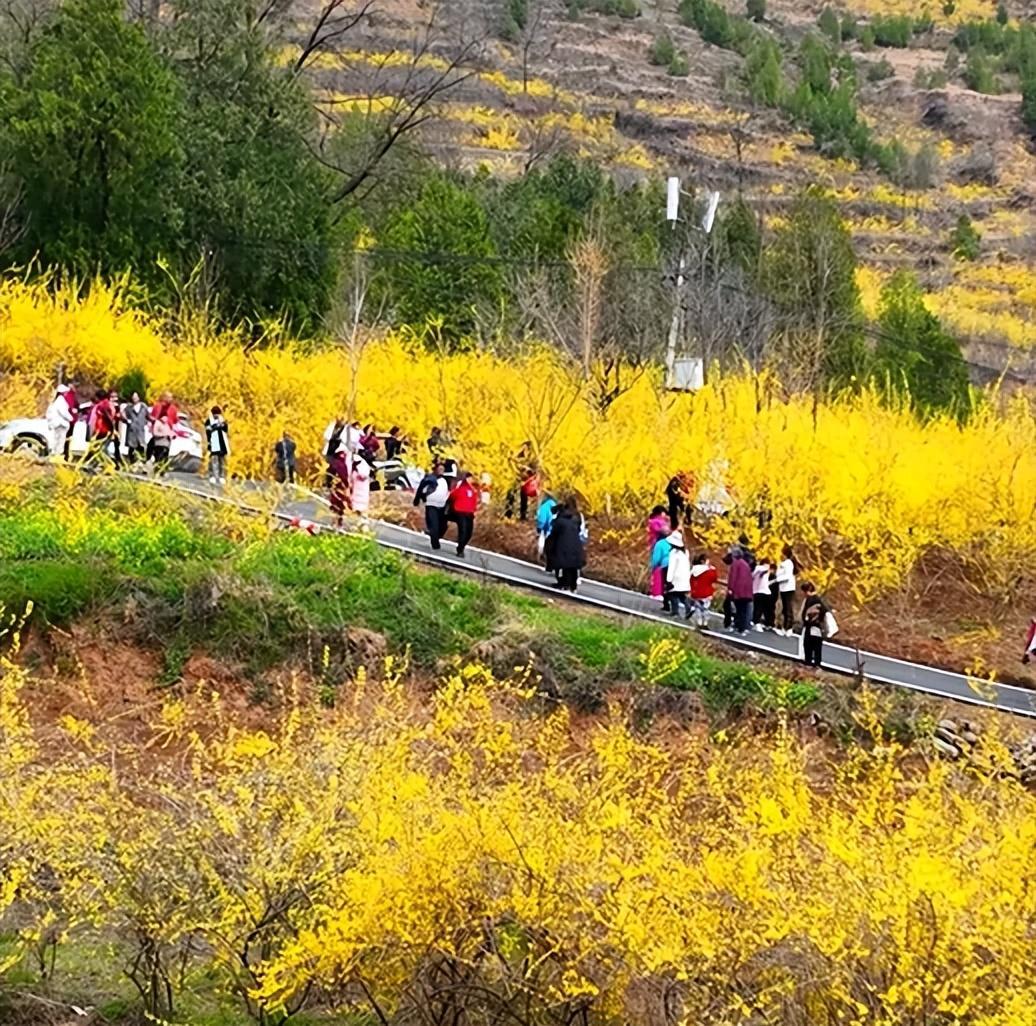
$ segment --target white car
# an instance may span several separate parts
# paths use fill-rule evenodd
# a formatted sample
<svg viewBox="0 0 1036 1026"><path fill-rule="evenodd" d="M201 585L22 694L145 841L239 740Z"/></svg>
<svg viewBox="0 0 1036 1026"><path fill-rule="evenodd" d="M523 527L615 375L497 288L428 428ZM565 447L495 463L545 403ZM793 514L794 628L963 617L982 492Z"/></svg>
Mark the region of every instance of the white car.
<svg viewBox="0 0 1036 1026"><path fill-rule="evenodd" d="M0 426L0 452L19 453L41 457L59 454L50 452L49 445L50 432L44 417L14 419ZM203 456L202 440L200 434L191 428L189 421L181 412L170 446L170 469L186 473L197 473L201 468ZM86 454L88 447L86 418L82 409L73 429L69 450L70 457L80 457ZM123 425L121 438L124 452L125 429ZM146 437L150 440L150 427Z"/></svg>

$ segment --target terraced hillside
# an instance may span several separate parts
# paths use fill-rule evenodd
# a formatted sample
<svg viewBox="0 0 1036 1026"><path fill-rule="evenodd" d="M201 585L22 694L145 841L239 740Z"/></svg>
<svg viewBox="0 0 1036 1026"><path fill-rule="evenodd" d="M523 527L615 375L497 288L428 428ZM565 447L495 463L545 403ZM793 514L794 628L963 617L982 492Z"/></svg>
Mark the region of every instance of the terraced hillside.
<svg viewBox="0 0 1036 1026"><path fill-rule="evenodd" d="M892 0L830 11L821 4L770 0L761 19L750 21L740 0L724 0L735 32L751 34L718 46L703 40L717 32L691 26L715 14L707 0L629 0L629 4L554 0L455 0L434 10L413 0L385 0L350 31L347 51L311 64L315 86L334 109L385 107L410 78L416 39L424 71L449 75L450 62L459 57L458 84L437 97L434 118L421 126L423 141L443 162L513 174L563 148L598 158L622 177L680 175L697 187L741 192L772 225L791 196L806 184L820 183L838 197L866 268L860 277L866 304L874 307L882 278L903 265L919 272L933 308L963 338L977 378L1036 379L1036 248L1032 243L1036 170L1029 129L1024 124L1015 46L1027 8L1015 2L1002 9L978 0L924 6ZM882 161L853 159L822 140L784 103L760 99L758 55L750 47L775 47L785 97L810 73L803 63L803 43L810 35L823 42L839 76L853 69L858 120L876 147L891 147L892 157ZM979 235L972 259L962 259L954 230L965 214Z"/></svg>

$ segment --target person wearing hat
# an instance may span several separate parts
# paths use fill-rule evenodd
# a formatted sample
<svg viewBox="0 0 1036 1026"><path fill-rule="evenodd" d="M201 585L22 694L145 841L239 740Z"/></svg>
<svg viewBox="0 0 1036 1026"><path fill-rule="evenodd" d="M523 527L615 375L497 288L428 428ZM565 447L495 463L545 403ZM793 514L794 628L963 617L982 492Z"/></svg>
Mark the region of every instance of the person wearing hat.
<svg viewBox="0 0 1036 1026"><path fill-rule="evenodd" d="M60 455L64 452L67 438L73 421L73 414L65 397L69 390L67 385L59 385L56 393L46 412L46 421L50 437L48 447L50 455Z"/></svg>
<svg viewBox="0 0 1036 1026"><path fill-rule="evenodd" d="M670 612L675 617L679 616L681 604L683 605L686 619L690 619L692 610L689 595L691 588L691 562L680 530L669 533L668 539L670 550L666 578L669 587L668 594Z"/></svg>

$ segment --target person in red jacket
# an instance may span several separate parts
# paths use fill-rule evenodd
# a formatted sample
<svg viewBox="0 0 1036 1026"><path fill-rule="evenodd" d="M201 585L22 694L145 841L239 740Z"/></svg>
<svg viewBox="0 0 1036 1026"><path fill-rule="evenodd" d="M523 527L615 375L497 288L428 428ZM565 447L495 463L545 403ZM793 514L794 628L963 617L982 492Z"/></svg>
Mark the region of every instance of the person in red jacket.
<svg viewBox="0 0 1036 1026"><path fill-rule="evenodd" d="M160 400L152 406L151 417L152 420L165 419L171 428L175 428L178 422L178 408L173 400L171 393L166 392L161 395Z"/></svg>
<svg viewBox="0 0 1036 1026"><path fill-rule="evenodd" d="M748 633L751 620L753 593L752 569L741 547L736 547L731 554L731 559L727 589L735 611L733 629L739 634L743 635Z"/></svg>
<svg viewBox="0 0 1036 1026"><path fill-rule="evenodd" d="M1034 616L1031 621L1025 640L1025 650L1022 659L1023 664L1029 664L1033 653L1036 652L1036 616Z"/></svg>
<svg viewBox="0 0 1036 1026"><path fill-rule="evenodd" d="M90 414L90 422L95 451L102 454L109 444L113 444L114 461L117 468L121 468L121 457L118 434L119 404L117 393L108 394L100 390L96 393L95 401Z"/></svg>
<svg viewBox="0 0 1036 1026"><path fill-rule="evenodd" d="M699 629L704 629L708 623L708 615L718 578L718 571L710 563L708 557L704 552L695 557L691 570L691 578L690 595L693 621Z"/></svg>
<svg viewBox="0 0 1036 1026"><path fill-rule="evenodd" d="M449 495L449 503L453 517L457 525L457 556L462 558L473 534L475 515L479 507L480 497L479 490L471 483L471 475L467 472L462 472Z"/></svg>

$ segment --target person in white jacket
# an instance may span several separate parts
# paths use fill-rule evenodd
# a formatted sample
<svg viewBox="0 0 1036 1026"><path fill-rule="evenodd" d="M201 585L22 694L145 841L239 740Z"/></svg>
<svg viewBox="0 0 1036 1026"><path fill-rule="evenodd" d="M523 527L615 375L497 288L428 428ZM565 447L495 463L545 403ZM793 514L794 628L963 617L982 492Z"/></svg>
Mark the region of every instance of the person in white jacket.
<svg viewBox="0 0 1036 1026"><path fill-rule="evenodd" d="M668 537L670 548L669 564L666 572L667 592L671 614L675 617L679 615L680 606L683 605L686 619L690 619L692 610L689 595L691 587L691 562L680 531L673 531Z"/></svg>
<svg viewBox="0 0 1036 1026"><path fill-rule="evenodd" d="M782 636L790 636L793 632L796 585L797 565L790 545L784 545L782 552L782 558L777 567L775 576L781 607L781 627L777 629L776 633Z"/></svg>
<svg viewBox="0 0 1036 1026"><path fill-rule="evenodd" d="M48 442L48 450L50 455L59 456L63 454L69 429L72 423L72 413L64 394L68 391L67 386L59 386L55 395L46 412L46 421L49 435Z"/></svg>
<svg viewBox="0 0 1036 1026"><path fill-rule="evenodd" d="M752 572L753 578L753 615L754 631L761 632L774 627L774 599L770 591L771 573L771 566L769 560L765 558L760 558Z"/></svg>

